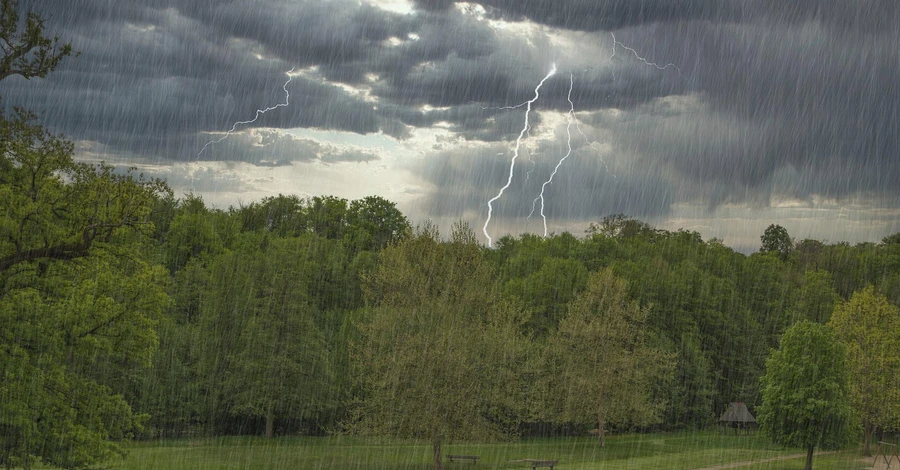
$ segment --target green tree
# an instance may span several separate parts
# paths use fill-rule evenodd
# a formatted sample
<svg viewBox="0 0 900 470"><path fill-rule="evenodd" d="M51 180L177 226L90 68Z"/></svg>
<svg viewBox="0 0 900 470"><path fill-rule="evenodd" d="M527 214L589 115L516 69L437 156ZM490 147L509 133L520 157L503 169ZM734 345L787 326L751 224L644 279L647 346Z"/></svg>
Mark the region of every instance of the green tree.
<svg viewBox="0 0 900 470"><path fill-rule="evenodd" d="M648 346L645 324L649 310L628 299L625 283L608 270L590 275L586 290L570 303L567 314L549 340L542 370L542 388L545 394L542 406L554 421L562 423L597 424L600 446L604 445L606 425L645 426L657 422L666 403L653 400L653 385L669 376L674 366L673 356Z"/></svg>
<svg viewBox="0 0 900 470"><path fill-rule="evenodd" d="M316 321L317 313L309 298L308 287L304 284L310 277L311 266L298 254L307 249L303 240L293 239L274 242L266 248L265 253L250 256L259 258L256 263L253 307L240 334L239 340L223 385L231 396L232 413L265 418L265 437L272 438L274 431L275 420L277 416L299 419L312 418L331 405L331 397L337 396L333 386L334 382L323 335Z"/></svg>
<svg viewBox="0 0 900 470"><path fill-rule="evenodd" d="M516 375L520 346L517 309L500 300L490 268L485 262L474 234L466 227L457 227L450 243L440 243L436 230L427 227L411 238L384 250L380 264L366 281L370 309L360 323L361 341L355 346L356 374L360 395L350 426L357 433L425 438L432 443L435 470L442 469L442 443L447 439L473 439L484 440L502 438L512 432L520 387Z"/></svg>
<svg viewBox="0 0 900 470"><path fill-rule="evenodd" d="M394 203L378 196L370 196L365 198L352 201L349 206L347 218L348 222L347 233L348 245L358 250L379 250L400 240L409 233L410 227L408 220L396 207Z"/></svg>
<svg viewBox="0 0 900 470"><path fill-rule="evenodd" d="M831 274L823 270L812 270L804 273L801 285L794 295L795 299L792 307L794 319L806 319L823 324L827 322L840 298L834 288L834 284Z"/></svg>
<svg viewBox="0 0 900 470"><path fill-rule="evenodd" d="M202 255L214 255L220 253L224 248L223 242L216 230L213 213L207 209L201 197L189 195L179 202L179 206L167 232L165 244L166 256L166 264L173 273L182 268L193 258Z"/></svg>
<svg viewBox="0 0 900 470"><path fill-rule="evenodd" d="M348 204L346 199L330 196L315 196L307 200L307 210L308 218L307 222L311 231L317 235L324 238L335 239L340 239L344 236L347 226Z"/></svg>
<svg viewBox="0 0 900 470"><path fill-rule="evenodd" d="M50 133L35 123L35 115L17 108L15 119L0 118L0 141L5 149L0 155L0 275L21 263L38 260L67 260L87 256L95 242L108 242L121 233L139 231L144 236L153 232L148 216L157 199L171 192L162 180L146 180L129 172L123 175L115 173L112 167L104 165L95 166L73 162L73 143Z"/></svg>
<svg viewBox="0 0 900 470"><path fill-rule="evenodd" d="M819 270L820 266L822 253L825 247L821 241L809 239L805 239L796 243L792 254L792 258L801 271Z"/></svg>
<svg viewBox="0 0 900 470"><path fill-rule="evenodd" d="M268 231L283 237L300 235L306 231L306 211L303 201L295 195L284 195L280 194L276 196L263 198L260 202L252 202L246 206L242 205L235 211L241 222L242 229L249 231Z"/></svg>
<svg viewBox="0 0 900 470"><path fill-rule="evenodd" d="M591 223L586 231L588 235L602 234L609 237L626 239L638 237L648 239L652 238L660 232L646 223L630 217L624 214L619 213L604 217L600 224Z"/></svg>
<svg viewBox="0 0 900 470"><path fill-rule="evenodd" d="M838 339L846 346L851 380L850 385L852 403L862 422L865 440L864 451L866 456L871 456L871 440L875 427L895 429L900 425L900 394L896 382L900 376L900 309L888 303L887 299L870 286L854 294L848 302L843 302L836 307L828 324L834 331Z"/></svg>
<svg viewBox="0 0 900 470"><path fill-rule="evenodd" d="M76 468L94 465L120 452L117 442L139 429L145 417L134 414L123 394L138 372L147 368L157 342L155 324L167 301L164 271L148 262L148 236L154 228L148 217L157 201L171 193L163 182L114 172L112 166L74 163L72 143L34 124L35 115L17 108L11 118L0 114L0 352L0 465L29 467L38 461L56 467ZM43 21L31 12L21 24L15 0L0 2L0 79L16 74L27 78L46 76L71 49L43 35Z"/></svg>
<svg viewBox="0 0 900 470"><path fill-rule="evenodd" d="M199 331L208 332L198 344L197 376L199 395L200 422L208 432L222 432L227 418L233 414L230 397L223 386L232 364L232 358L240 352L240 336L254 311L257 294L255 276L261 268L257 256L248 256L233 252L225 252L210 260L208 269L209 277L205 284L197 325Z"/></svg>
<svg viewBox="0 0 900 470"><path fill-rule="evenodd" d="M540 269L525 278L514 279L507 283L504 290L509 295L513 295L521 299L530 310L530 318L527 327L538 337L545 337L558 326L560 320L564 315L566 306L584 286L588 277L586 268L576 260L545 257L542 261Z"/></svg>
<svg viewBox="0 0 900 470"><path fill-rule="evenodd" d="M139 429L143 418L135 415L121 393L138 372L147 367L157 344L155 325L167 302L165 270L124 253L137 247L94 246L89 255L70 261L53 260L20 264L15 275L8 277L0 295L0 434L0 465L29 467L38 460L53 467L78 468L101 462L121 452L117 443Z"/></svg>
<svg viewBox="0 0 900 470"><path fill-rule="evenodd" d="M129 402L135 412L150 415L140 437L178 437L197 430L197 425L202 422L204 407L200 387L202 383L198 378L198 362L202 344L209 340L209 333L202 331L196 323L182 323L164 314L159 323L157 330L159 345L153 357L151 366L142 370L142 374L136 379L134 385L136 392Z"/></svg>
<svg viewBox="0 0 900 470"><path fill-rule="evenodd" d="M761 431L776 443L791 447L801 447L807 450L806 470L811 470L814 451L817 447L827 449L838 449L856 437L855 419L850 405L849 376L846 360L846 349L826 326L808 321L801 321L788 329L782 337L780 349L773 351L766 361L766 372L762 379L762 402L757 415Z"/></svg>
<svg viewBox="0 0 900 470"><path fill-rule="evenodd" d="M775 252L783 259L787 259L793 248L793 241L785 228L779 225L771 224L760 238L762 244L760 250L762 252Z"/></svg>
<svg viewBox="0 0 900 470"><path fill-rule="evenodd" d="M319 413L332 405L337 394L333 388L334 380L319 319L320 315L310 296L311 283L316 266L304 256L310 249L312 234L299 238L272 240L263 247L248 247L236 252L227 252L214 258L210 264L210 275L199 320L200 330L209 332L201 348L198 368L205 400L205 419L211 430L221 432L223 423L230 417L259 418L265 420L265 435L270 438L274 433L276 420L282 418L300 420L316 418Z"/></svg>

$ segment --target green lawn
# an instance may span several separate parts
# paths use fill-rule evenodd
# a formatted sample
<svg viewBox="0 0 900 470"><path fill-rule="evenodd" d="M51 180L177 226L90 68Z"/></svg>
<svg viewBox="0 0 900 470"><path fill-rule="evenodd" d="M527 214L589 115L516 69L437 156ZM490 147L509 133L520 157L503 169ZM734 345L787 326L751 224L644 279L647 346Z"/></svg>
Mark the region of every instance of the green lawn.
<svg viewBox="0 0 900 470"><path fill-rule="evenodd" d="M430 468L431 450L427 444L414 441L365 439L339 436L322 438L302 437L283 437L270 440L246 437L235 437L144 442L130 445L128 458L112 467L119 469L401 469L425 470ZM606 448L597 448L595 439L587 438L536 439L494 444L450 444L444 446L444 453L481 455L480 464L458 463L444 465L448 469L493 468L524 468L523 464L509 461L524 458L560 460L557 469L639 469L646 470L693 469L739 462L754 462L803 452L796 449L785 449L775 446L756 436L722 436L714 432L610 436ZM814 467L818 469L860 470L867 466L855 450L815 457ZM739 467L756 470L803 469L804 459L783 460Z"/></svg>

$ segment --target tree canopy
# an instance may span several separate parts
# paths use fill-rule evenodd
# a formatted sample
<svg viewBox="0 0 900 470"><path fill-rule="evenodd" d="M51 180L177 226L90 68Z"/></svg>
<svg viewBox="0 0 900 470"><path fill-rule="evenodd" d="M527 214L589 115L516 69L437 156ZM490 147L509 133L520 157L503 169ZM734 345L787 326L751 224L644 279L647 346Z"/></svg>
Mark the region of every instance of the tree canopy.
<svg viewBox="0 0 900 470"><path fill-rule="evenodd" d="M762 252L772 252L777 254L784 259L790 254L793 248L793 242L786 229L779 225L773 224L768 227L760 238L762 243L760 250Z"/></svg>
<svg viewBox="0 0 900 470"><path fill-rule="evenodd" d="M871 456L871 439L876 427L883 429L900 429L900 392L896 382L900 375L900 309L889 304L885 296L879 294L871 286L853 294L849 301L841 302L835 309L828 324L834 331L836 336L846 346L850 376L850 388L853 407L861 418L864 431L864 454Z"/></svg>
<svg viewBox="0 0 900 470"><path fill-rule="evenodd" d="M648 346L648 332L645 326L649 310L628 299L624 281L616 278L609 269L591 275L584 291L569 304L568 312L548 342L543 363L542 379L544 396L539 405L554 421L566 423L588 423L597 425L601 445L603 445L605 428L609 424L632 426L646 426L657 423L667 403L654 396L653 385L664 380L674 367L673 355Z"/></svg>
<svg viewBox="0 0 900 470"><path fill-rule="evenodd" d="M424 438L433 444L435 470L442 469L442 444L445 439L491 440L506 437L513 429L519 386L516 373L520 340L516 312L491 286L492 273L468 227L458 225L449 244L440 243L435 230L426 226L410 239L382 252L382 262L366 281L370 308L360 323L361 340L356 349L360 394L351 427L358 432Z"/></svg>
<svg viewBox="0 0 900 470"><path fill-rule="evenodd" d="M805 448L807 452L806 470L811 470L814 448L839 449L856 437L855 417L850 405L849 380L845 347L835 338L830 329L823 325L804 320L790 327L783 335L780 348L772 353L766 361L766 372L762 379L762 402L757 415L761 430L775 442L784 446Z"/></svg>

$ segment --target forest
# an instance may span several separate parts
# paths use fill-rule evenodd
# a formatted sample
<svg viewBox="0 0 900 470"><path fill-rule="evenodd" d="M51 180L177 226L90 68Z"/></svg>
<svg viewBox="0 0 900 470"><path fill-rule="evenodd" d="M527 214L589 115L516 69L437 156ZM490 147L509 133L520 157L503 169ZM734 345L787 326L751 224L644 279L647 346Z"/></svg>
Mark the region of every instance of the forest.
<svg viewBox="0 0 900 470"><path fill-rule="evenodd" d="M825 346L834 337L835 374L850 401L841 435L865 438L900 425L900 395L893 385L900 370L900 233L862 244L793 239L783 227L773 224L760 237L760 250L748 256L690 230L664 231L622 214L606 216L582 234L504 236L486 249L463 221L444 234L429 222L412 225L391 201L375 196L350 201L338 197L279 195L225 209L212 207L192 193L176 197L164 181L107 166L76 162L72 142L43 128L32 113L18 108L0 121L0 465L29 467L36 462L66 468L91 466L122 452L122 443L130 439L208 435L322 435L332 433L419 438L433 445L438 468L443 443L458 440L487 441L529 436L597 434L599 446L607 433L709 428L730 402L741 401L764 417L775 411L779 368L807 350L792 348L806 339ZM41 35L38 17L17 40L34 42L45 54L3 61L0 79L13 74L42 76L71 50ZM772 419L764 427L775 437L791 434Z"/></svg>
<svg viewBox="0 0 900 470"><path fill-rule="evenodd" d="M788 327L802 321L834 325L833 317L883 314L895 323L868 324L872 338L895 332L900 289L900 234L862 245L791 239L783 228L774 225L761 236L761 251L747 256L691 231L667 232L620 214L604 218L580 238L570 234L505 236L488 250L461 221L446 235L426 222L413 228L394 204L377 196L351 201L335 197L276 196L225 210L210 208L198 196L175 197L163 182L74 162L66 142L43 132L24 114L4 122L5 142L30 144L6 150L0 181L3 239L0 243L0 325L3 352L2 461L21 464L33 456L61 466L81 466L115 455L121 440L194 435L351 433L425 438L435 443L457 439L494 440L523 435L571 435L625 431L692 429L710 426L731 401L759 406L766 360ZM869 414L866 432L897 427L897 402L888 383ZM867 378L873 388L897 376Z"/></svg>

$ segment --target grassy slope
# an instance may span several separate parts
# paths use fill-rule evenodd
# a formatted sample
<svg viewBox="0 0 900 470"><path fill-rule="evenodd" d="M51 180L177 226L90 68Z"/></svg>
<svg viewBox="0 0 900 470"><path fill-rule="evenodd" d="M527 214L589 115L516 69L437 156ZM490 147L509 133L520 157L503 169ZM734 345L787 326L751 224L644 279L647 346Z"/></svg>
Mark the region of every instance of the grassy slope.
<svg viewBox="0 0 900 470"><path fill-rule="evenodd" d="M132 444L128 458L113 468L131 469L183 468L188 469L400 469L423 470L430 468L431 449L428 445L413 441L363 439L348 437L311 438L283 437L268 441L258 438L227 437L215 439L171 440ZM559 469L640 469L644 470L693 469L737 462L754 461L798 453L797 449L784 449L771 445L758 436L724 436L706 432L694 433L630 435L610 437L606 448L597 448L595 439L585 438L541 439L492 444L453 444L444 446L444 453L480 455L482 460L475 468L522 468L523 464L509 461L526 458L560 460ZM866 465L857 461L856 451L816 457L816 469L858 470ZM760 470L803 468L803 458L742 467ZM470 463L446 464L448 470L473 468Z"/></svg>

